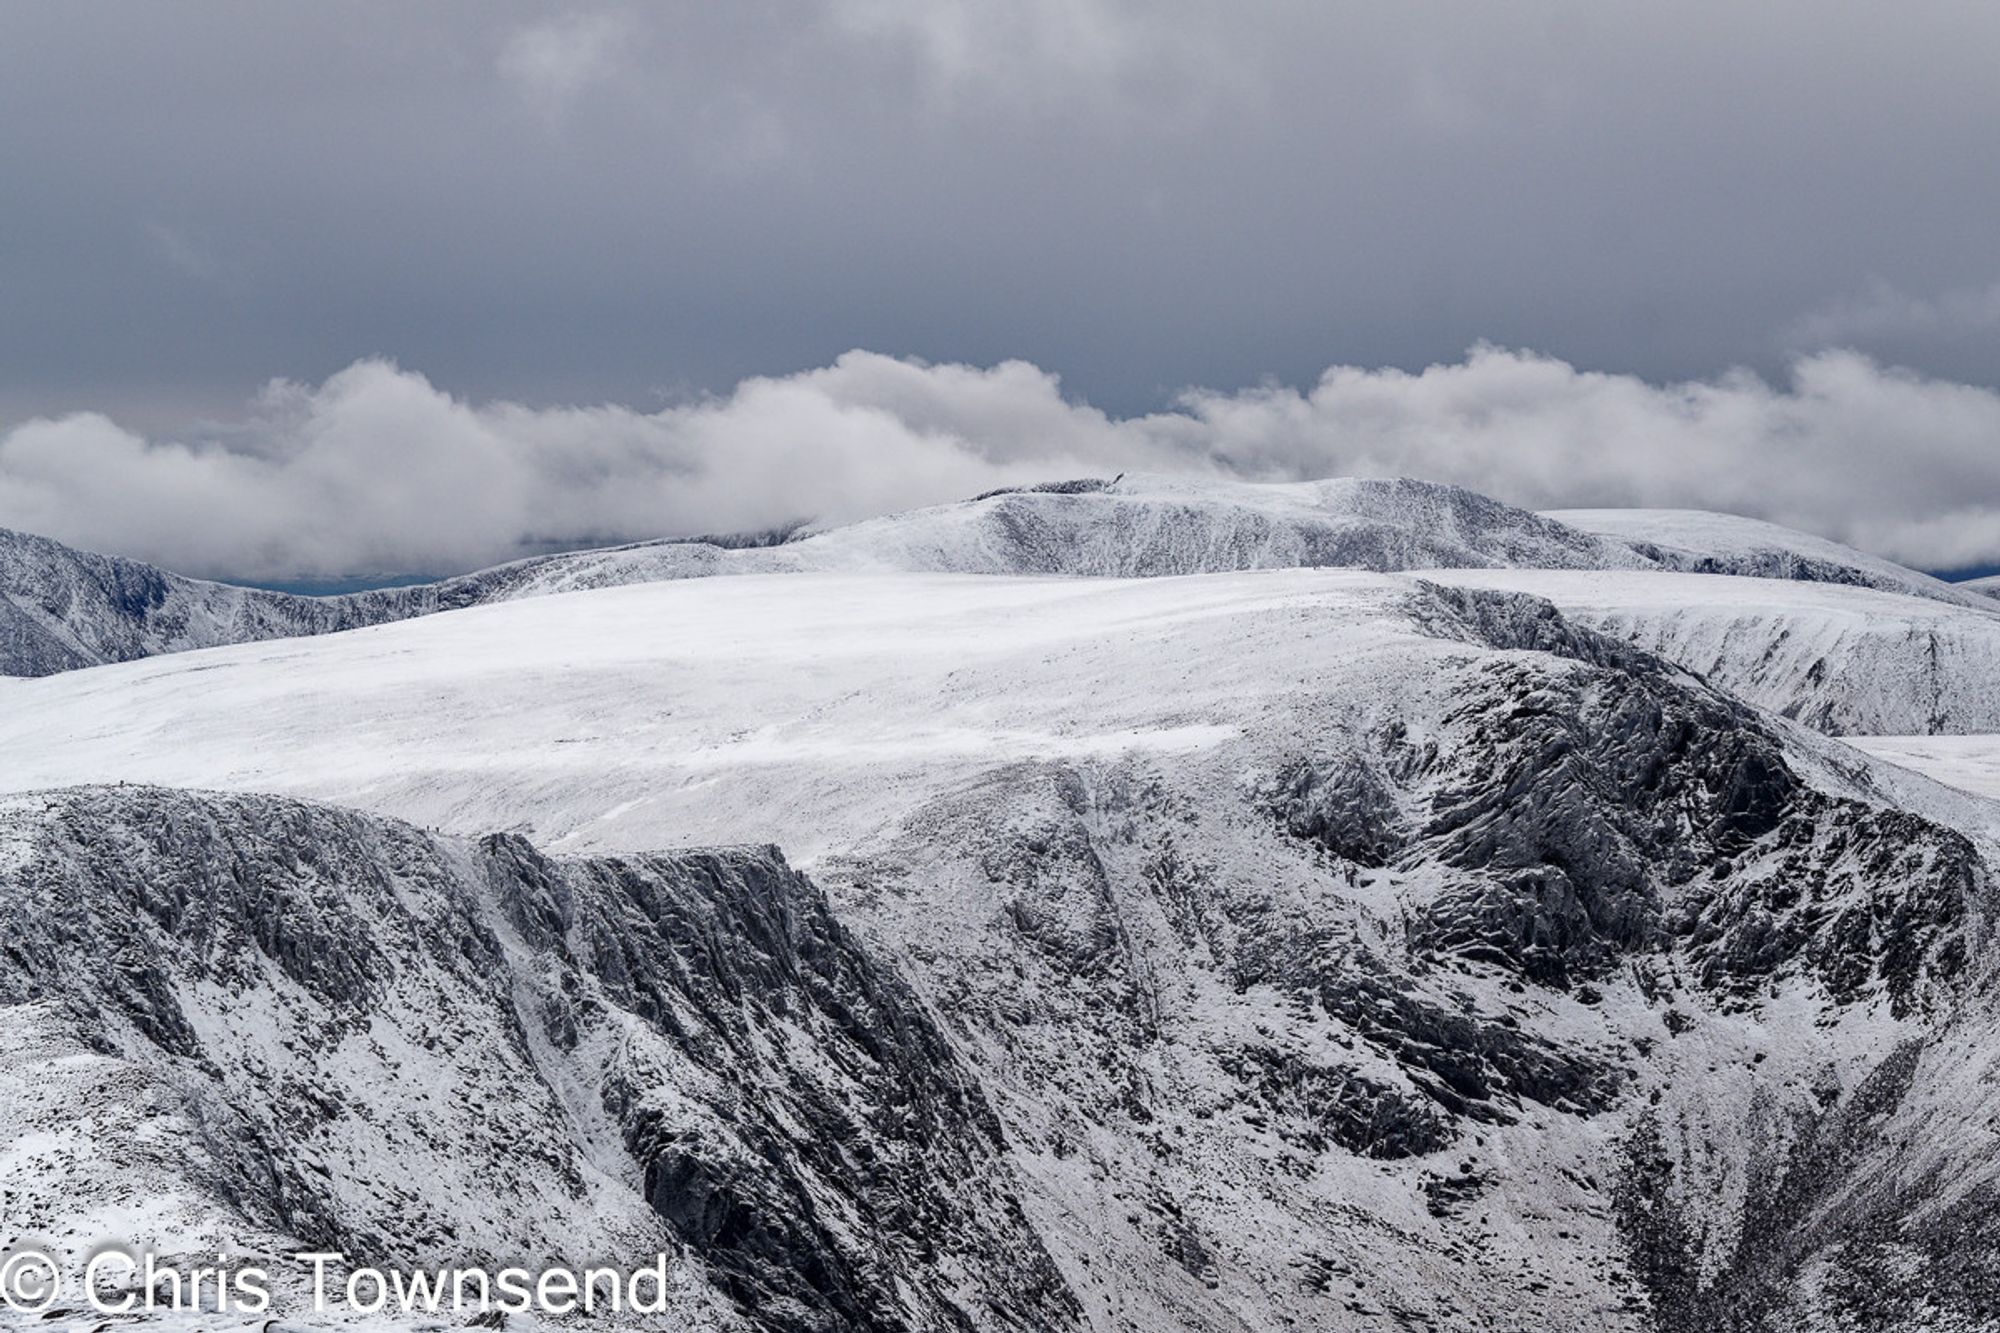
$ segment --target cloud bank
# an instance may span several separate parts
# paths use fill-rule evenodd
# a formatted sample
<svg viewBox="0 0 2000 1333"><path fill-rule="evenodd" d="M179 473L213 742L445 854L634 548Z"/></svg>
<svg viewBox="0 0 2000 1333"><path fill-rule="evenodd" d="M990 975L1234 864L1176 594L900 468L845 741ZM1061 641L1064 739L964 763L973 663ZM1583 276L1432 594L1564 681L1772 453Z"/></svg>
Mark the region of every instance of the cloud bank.
<svg viewBox="0 0 2000 1333"><path fill-rule="evenodd" d="M1524 506L1706 507L1771 519L1929 569L2000 562L2000 393L1884 367L1852 351L1801 356L1780 385L1741 371L1715 380L1655 385L1631 376L1588 372L1551 357L1481 345L1460 361L1412 373L1337 365L1306 390L1272 384L1238 392L1187 391L1166 411L1121 419L1065 397L1058 377L1029 363L933 364L855 351L818 370L742 381L732 392L645 412L617 406L546 408L464 401L386 360L361 360L317 386L272 383L236 422L150 439L97 412L31 420L0 433L0 524L213 577L268 580L461 571L556 547L763 528L802 518L836 522L963 497L995 486L1124 470L1206 473L1253 480L1405 475L1457 483Z"/></svg>

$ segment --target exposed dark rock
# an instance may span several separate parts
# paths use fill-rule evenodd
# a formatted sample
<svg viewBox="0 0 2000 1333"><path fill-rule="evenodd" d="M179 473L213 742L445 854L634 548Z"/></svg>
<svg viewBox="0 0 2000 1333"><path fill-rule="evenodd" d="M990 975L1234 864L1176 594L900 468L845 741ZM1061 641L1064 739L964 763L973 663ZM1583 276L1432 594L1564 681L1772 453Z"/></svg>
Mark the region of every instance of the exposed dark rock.
<svg viewBox="0 0 2000 1333"><path fill-rule="evenodd" d="M1337 857L1365 867L1380 867L1394 858L1405 845L1406 830L1388 782L1354 755L1340 754L1319 761L1299 760L1279 773L1270 805L1284 830L1293 836L1311 841Z"/></svg>
<svg viewBox="0 0 2000 1333"><path fill-rule="evenodd" d="M1279 1118L1280 1132L1310 1151L1323 1152L1332 1145L1366 1157L1393 1159L1426 1154L1447 1146L1455 1135L1437 1109L1349 1067L1312 1063L1295 1054L1269 1048L1252 1048L1222 1063L1225 1070L1257 1090Z"/></svg>
<svg viewBox="0 0 2000 1333"><path fill-rule="evenodd" d="M132 1066L177 1083L208 1128L199 1168L248 1222L377 1262L411 1263L449 1243L454 1261L605 1258L562 1248L594 1244L608 1185L593 1182L591 1118L613 1125L631 1171L630 1226L650 1207L689 1258L757 1329L806 1331L1070 1327L1079 1309L1022 1213L996 1121L976 1083L909 989L834 921L820 892L767 847L586 861L548 859L516 836L450 844L391 821L281 800L118 787L52 793L24 831L33 854L0 872L0 1006L60 1001L74 1024ZM316 1164L347 1152L341 1175L390 1163L418 1185L355 1194Z"/></svg>

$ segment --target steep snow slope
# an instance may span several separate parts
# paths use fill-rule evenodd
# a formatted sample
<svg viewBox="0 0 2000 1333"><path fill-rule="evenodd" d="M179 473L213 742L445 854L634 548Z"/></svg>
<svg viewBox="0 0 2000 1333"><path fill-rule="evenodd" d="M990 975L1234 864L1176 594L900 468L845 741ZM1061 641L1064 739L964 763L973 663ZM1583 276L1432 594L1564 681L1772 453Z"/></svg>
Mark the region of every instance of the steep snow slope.
<svg viewBox="0 0 2000 1333"><path fill-rule="evenodd" d="M79 551L44 538L0 529L0 674L23 676L44 675L99 663L218 644L340 628L361 621L343 620L336 605L184 578L141 562Z"/></svg>
<svg viewBox="0 0 2000 1333"><path fill-rule="evenodd" d="M393 822L275 799L125 787L77 789L0 801L0 1017L8 1047L0 1079L0 1173L11 1230L57 1234L73 1257L104 1241L150 1240L173 1255L332 1249L380 1266L610 1264L630 1270L672 1251L682 1286L665 1328L1047 1329L1074 1326L1078 1307L1025 1222L990 1109L914 996L832 920L824 897L766 847L582 861L547 859L518 837L453 843Z"/></svg>
<svg viewBox="0 0 2000 1333"><path fill-rule="evenodd" d="M191 579L142 562L75 550L44 538L0 529L0 676L41 676L88 666L227 644L331 633L537 592L566 580L587 585L599 580L598 570L625 569L629 577L601 574L606 583L719 573L728 549L713 543L661 543L520 562L436 583L329 597L307 597Z"/></svg>
<svg viewBox="0 0 2000 1333"><path fill-rule="evenodd" d="M1568 617L1691 669L1738 697L1823 731L1838 733L1974 733L2000 730L2000 607L1978 608L1855 587L1709 575L1646 573L1577 574L1558 571L1439 571L1428 575L1455 585L1521 592L1550 598Z"/></svg>
<svg viewBox="0 0 2000 1333"><path fill-rule="evenodd" d="M1637 509L1570 509L1545 511L1545 517L1624 543L1663 568L1690 572L1853 585L1978 606L1963 584L1953 584L1827 539L1760 520L1713 511Z"/></svg>
<svg viewBox="0 0 2000 1333"><path fill-rule="evenodd" d="M1962 590L1974 592L1989 598L2000 598L2000 576L1988 576L1952 585Z"/></svg>
<svg viewBox="0 0 2000 1333"><path fill-rule="evenodd" d="M1981 1040L1992 893L1982 842L1888 802L1864 758L1721 697L1693 677L1522 596L1349 571L1280 571L1156 580L792 576L645 586L524 601L318 640L239 647L0 686L0 780L15 786L125 778L309 792L465 832L507 826L573 849L636 850L689 841L774 840L810 860L836 911L927 999L1000 1118L1026 1218L1094 1329L1829 1327L1906 1298L1969 1319L1997 1276L1990 1251L1950 1240L1993 1223L2000 1164L1971 1047ZM1928 1230L1927 1193L1878 1188L1904 1165L1955 1181L1950 1228ZM1913 1155L1903 1121L1922 1112L1939 1128ZM1881 1285L1869 1263L1910 1276Z"/></svg>

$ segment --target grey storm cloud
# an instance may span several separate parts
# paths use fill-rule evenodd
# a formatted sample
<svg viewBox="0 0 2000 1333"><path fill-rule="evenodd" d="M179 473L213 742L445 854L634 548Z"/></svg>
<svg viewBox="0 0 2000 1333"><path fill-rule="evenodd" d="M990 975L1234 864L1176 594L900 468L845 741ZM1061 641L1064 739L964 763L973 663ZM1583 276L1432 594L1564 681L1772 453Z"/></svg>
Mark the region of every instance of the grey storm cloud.
<svg viewBox="0 0 2000 1333"><path fill-rule="evenodd" d="M1265 475L1390 468L1477 482L1524 502L1675 498L1791 518L1913 559L2000 558L1974 510L1995 493L1958 434L1982 417L2000 360L1992 221L2000 212L2000 8L1943 0L1608 5L1592 0L1379 6L1338 0L856 0L554 5L498 0L281 6L70 2L9 7L0 23L0 431L7 443L0 519L220 573L458 566L547 540L753 523L780 512L857 512L976 488L990 477L1156 457ZM1467 416L1420 441L1415 394L1564 383L1514 460ZM931 420L975 400L1035 409L1057 433L1025 447L997 425ZM1855 427L1815 415L1846 392L1919 414ZM844 398L861 379L931 386L906 403ZM1820 492L1877 497L1894 512L1851 514ZM906 478L870 477L864 441L900 462ZM1836 475L1786 476L1778 462L1806 451ZM770 435L803 402L818 434ZM84 460L130 460L131 478L88 476ZM775 461L764 479L707 447ZM1371 392L1414 415L1367 421ZM190 513L243 532L175 531Z"/></svg>
<svg viewBox="0 0 2000 1333"><path fill-rule="evenodd" d="M386 361L360 361L316 386L274 382L241 418L204 435L148 439L97 413L31 421L0 435L0 522L200 573L277 578L362 572L466 570L550 545L765 528L804 518L833 522L958 498L1010 483L1138 469L1281 481L1330 475L1409 475L1452 481L1531 507L1627 505L1722 508L1820 532L1923 567L1963 566L2000 552L2000 392L1887 369L1851 351L1801 357L1778 386L1743 371L1708 381L1653 385L1632 376L1586 372L1552 358L1485 346L1417 373L1335 366L1308 387L1183 392L1170 410L1120 418L1066 397L1056 376L1020 360L982 368L850 352L823 369L745 380L732 391L652 411L467 402Z"/></svg>
<svg viewBox="0 0 2000 1333"><path fill-rule="evenodd" d="M988 365L1015 356L1060 369L1076 392L1123 412L1159 407L1178 386L1305 382L1332 362L1422 368L1484 339L1663 382L1747 365L1772 378L1821 338L1944 377L1990 383L2000 359L2000 321L1965 317L1967 298L2000 282L1990 223L2000 210L2000 7L1922 0L1892 6L1836 0L1610 5L1582 0L1396 5L1290 0L1251 5L1165 0L749 0L723 5L544 5L495 0L270 7L196 0L169 6L76 1L9 7L1 49L0 420L93 407L159 426L226 410L271 377L322 378L365 356L391 357L466 395L645 404L829 362L851 347Z"/></svg>

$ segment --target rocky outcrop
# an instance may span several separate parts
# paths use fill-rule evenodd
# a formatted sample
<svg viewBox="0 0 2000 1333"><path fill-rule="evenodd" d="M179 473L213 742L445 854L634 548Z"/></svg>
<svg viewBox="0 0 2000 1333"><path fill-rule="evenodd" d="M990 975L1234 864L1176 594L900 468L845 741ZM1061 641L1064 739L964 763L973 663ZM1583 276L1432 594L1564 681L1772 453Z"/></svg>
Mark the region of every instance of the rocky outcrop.
<svg viewBox="0 0 2000 1333"><path fill-rule="evenodd" d="M549 859L515 836L451 843L393 822L276 799L98 787L10 800L0 817L0 1014L56 1023L107 1072L157 1090L104 1108L128 1127L11 1197L17 1224L120 1195L157 1210L225 1204L230 1226L383 1263L647 1260L667 1248L720 1316L768 1330L1043 1329L1074 1325L1078 1307L1024 1217L997 1123L976 1083L909 990L834 921L821 894L766 847L575 862ZM183 1161L145 1160L137 1146L192 1119L204 1127ZM53 1130L76 1106L8 1103L12 1130Z"/></svg>
<svg viewBox="0 0 2000 1333"><path fill-rule="evenodd" d="M1092 1319L1135 1308L1169 1327L1228 1328L1227 1303L1255 1299L1266 1318L1323 1325L1680 1327L1725 1299L1713 1248L1658 1261L1646 1237L1669 1226L1630 1198L1619 1144L1650 1116L1670 1157L1693 1152L1708 1173L1689 1186L1729 1205L1685 1220L1690 1235L1756 1237L1772 1217L1799 1212L1770 1177L1801 1115L1867 1115L1861 1077L1958 1011L1994 909L1989 873L1976 845L1942 824L1829 789L1803 771L1772 724L1683 671L1580 626L1535 598L1421 590L1413 618L1435 636L1482 649L1449 670L1434 714L1394 687L1378 708L1287 714L1250 760L1013 765L912 815L889 844L823 872L841 912L900 958L987 1081L1031 1182L1029 1206L1066 1273L1120 1270L1117 1304L1074 1282ZM1189 1234L1215 1271L1155 1262ZM1798 1271L1840 1262L1810 1230L1799 1241ZM1770 1102L1768 1125L1721 1110L1756 1089ZM1334 1255L1350 1281L1296 1284ZM1692 1275L1684 1298L1662 1284L1666 1269Z"/></svg>

